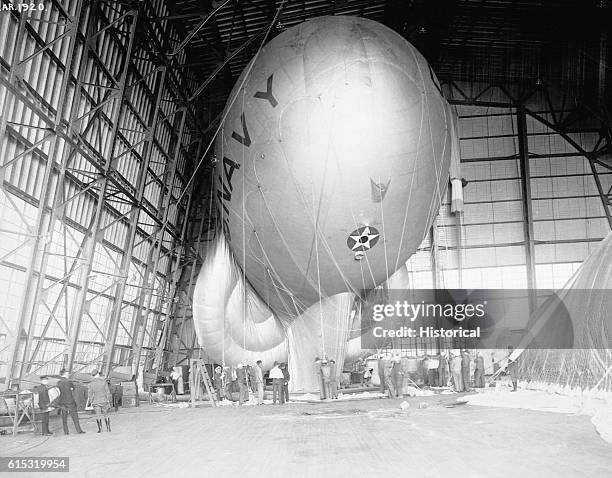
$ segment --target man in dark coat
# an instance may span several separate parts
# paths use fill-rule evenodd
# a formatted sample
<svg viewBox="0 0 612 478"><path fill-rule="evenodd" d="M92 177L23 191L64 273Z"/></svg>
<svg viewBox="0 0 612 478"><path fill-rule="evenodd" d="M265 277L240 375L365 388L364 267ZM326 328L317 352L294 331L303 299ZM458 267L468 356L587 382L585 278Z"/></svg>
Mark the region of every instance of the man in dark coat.
<svg viewBox="0 0 612 478"><path fill-rule="evenodd" d="M281 404L289 402L289 395L288 384L290 380L290 375L288 369L287 363L281 363L281 369L283 376L283 381L281 391Z"/></svg>
<svg viewBox="0 0 612 478"><path fill-rule="evenodd" d="M519 365L518 361L518 357L512 359L510 358L514 350L514 347L510 346L508 347L509 355L507 369L511 379L513 386L512 392L517 392L518 373L518 369Z"/></svg>
<svg viewBox="0 0 612 478"><path fill-rule="evenodd" d="M48 376L41 376L41 383L36 389L39 398L38 399L39 407L41 411L42 431L42 436L51 436L52 434L49 430L49 412L50 400L48 390Z"/></svg>
<svg viewBox="0 0 612 478"><path fill-rule="evenodd" d="M403 373L401 367L401 363L399 357L394 357L391 369L391 379L393 384L394 392L394 396L397 397L403 396Z"/></svg>
<svg viewBox="0 0 612 478"><path fill-rule="evenodd" d="M68 370L62 369L61 373L61 379L58 381L57 386L60 392L59 397L52 403L59 408L61 411L63 430L65 435L69 434L68 426L67 422L68 414L70 414L77 433L85 433L80 426L76 402L73 395L75 388L74 384L69 379Z"/></svg>

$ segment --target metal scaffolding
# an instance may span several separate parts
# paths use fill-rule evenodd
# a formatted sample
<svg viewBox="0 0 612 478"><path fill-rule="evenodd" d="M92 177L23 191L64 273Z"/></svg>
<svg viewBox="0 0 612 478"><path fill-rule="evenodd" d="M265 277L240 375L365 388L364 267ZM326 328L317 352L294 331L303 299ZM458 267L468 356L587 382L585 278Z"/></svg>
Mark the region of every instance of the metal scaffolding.
<svg viewBox="0 0 612 478"><path fill-rule="evenodd" d="M169 14L163 1L106 2L99 0L60 0L48 3L44 10L12 11L0 18L0 43L7 46L0 52L0 151L0 199L2 210L0 230L0 274L10 277L13 284L0 315L0 389L28 380L29 374L57 373L62 366L75 372L93 363L108 372L116 366L131 366L134 374L142 364L148 368L160 344L160 323L168 323L179 276L190 209L193 205L191 177L200 152L202 129L194 104L185 101L194 91L183 53L175 51L180 36L163 17Z"/></svg>

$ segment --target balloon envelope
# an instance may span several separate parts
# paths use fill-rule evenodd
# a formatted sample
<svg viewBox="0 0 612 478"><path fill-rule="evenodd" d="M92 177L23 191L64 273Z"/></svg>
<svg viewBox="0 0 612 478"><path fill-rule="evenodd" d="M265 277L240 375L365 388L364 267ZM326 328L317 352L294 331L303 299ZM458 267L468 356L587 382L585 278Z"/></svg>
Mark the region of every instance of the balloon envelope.
<svg viewBox="0 0 612 478"><path fill-rule="evenodd" d="M231 93L226 109L226 117L216 145L216 195L224 232L236 260L254 289L282 320L291 320L322 297L344 292L368 290L381 283L406 262L420 244L438 210L447 186L451 144L451 121L449 108L441 94L439 84L425 59L402 36L376 22L361 18L335 16L316 18L289 29L270 41L248 65Z"/></svg>

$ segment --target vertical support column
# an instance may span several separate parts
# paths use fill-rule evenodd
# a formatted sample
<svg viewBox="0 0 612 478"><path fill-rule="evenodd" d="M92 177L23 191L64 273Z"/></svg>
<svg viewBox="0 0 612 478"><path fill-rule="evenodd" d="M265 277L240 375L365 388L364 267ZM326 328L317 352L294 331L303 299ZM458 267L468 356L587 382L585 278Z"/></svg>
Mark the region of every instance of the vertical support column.
<svg viewBox="0 0 612 478"><path fill-rule="evenodd" d="M530 310L533 312L537 307L537 295L535 290L536 282L536 276L533 223L529 157L526 113L524 108L521 104L517 109L516 115L518 136L519 156L523 205L525 247L527 274L527 285L529 292Z"/></svg>
<svg viewBox="0 0 612 478"><path fill-rule="evenodd" d="M69 42L66 56L67 60L60 90L57 109L53 123L53 132L52 143L49 150L42 180L42 187L36 220L36 229L28 262L24 293L20 306L14 344L10 347L6 386L21 379L32 344L35 323L39 307L46 269L48 240L53 230L57 217L54 205L57 201L57 192L54 187L53 169L56 162L60 139L57 133L61 128L66 103L65 99L70 79L70 73L74 55L79 21L82 10L82 2L78 1L74 10L75 16L67 14L64 34ZM27 12L21 12L18 30L9 77L9 83L18 85L22 78L26 62L34 59L37 55L31 55L24 60L20 60L20 53L23 49L25 34ZM5 138L8 115L16 101L15 95L6 90L0 121L0 137ZM25 333L25 342L21 351L22 329ZM5 169L1 168L0 181L2 183Z"/></svg>
<svg viewBox="0 0 612 478"><path fill-rule="evenodd" d="M599 55L598 84L598 101L600 106L604 106L605 102L606 86L606 73L607 67L606 63L607 47L607 31L603 27L600 34Z"/></svg>
<svg viewBox="0 0 612 478"><path fill-rule="evenodd" d="M159 208L162 213L161 221L163 225L158 228L156 235L156 247L151 248L143 281L144 288L154 287L158 269L162 246L167 224L169 211L172 200L172 194L174 187L174 182L176 175L177 165L180 153L183 134L186 122L187 112L186 108L181 108L181 118L178 129L176 143L172 158L166 168L165 183L166 194L160 198ZM153 293L147 296L146 305L144 302L144 294L140 295L136 319L134 322L134 334L135 342L133 346L132 360L135 365L132 370L137 374L140 359L140 355L146 333L145 331L148 321ZM156 255L152 266L150 266L154 255ZM178 256L176 261L180 261L180 256ZM139 332L139 325L143 326ZM173 275L171 280L175 280Z"/></svg>
<svg viewBox="0 0 612 478"><path fill-rule="evenodd" d="M200 257L199 253L199 249L195 249L193 259L191 262L191 267L188 284L187 282L186 297L188 302L183 305L180 323L178 331L179 344L179 348L177 351L173 351L175 359L173 363L176 363L180 354L180 342L181 344L187 317L187 308L191 308L191 320L193 320L193 304L192 293L198 259ZM202 207L202 209L198 232L196 239L198 242L198 247L202 236L205 221L208 219L206 209ZM186 354L189 359L192 359L193 349L189 349L185 343L183 342L187 350ZM173 314L176 314L176 309L178 306L178 300L174 304L174 309ZM166 320L169 320L170 311L168 309L166 316ZM163 343L161 347L163 353Z"/></svg>
<svg viewBox="0 0 612 478"><path fill-rule="evenodd" d="M67 154L62 158L55 158L62 139L56 134L47 157L48 167L52 168L54 163L59 159L61 164L56 184L56 191L50 195L46 188L53 186L52 173L45 183L44 194L41 199L41 207L45 209L47 196L52 205L44 236L50 238L53 233L58 216L58 207L62 200L61 194L66 167ZM42 246L40 270L35 290L30 296L31 307L25 319L28 324L26 342L23 349L18 378L21 379L26 367L32 366L28 361L33 340L34 327L42 299L43 286L45 282L44 277L47 267L48 257L47 250L49 241L45 240ZM64 115L64 111L67 107L66 95L71 78L72 67L76 50L76 40L79 22L82 11L82 1L78 1L75 10L75 17L70 17L65 31L68 35L69 43L67 58L58 101L58 108L54 124L55 132L61 128Z"/></svg>
<svg viewBox="0 0 612 478"><path fill-rule="evenodd" d="M73 309L70 325L69 342L70 349L66 366L67 370L72 370L75 358L81 324L88 291L90 273L92 269L96 246L104 233L100 228L101 220L104 213L104 207L109 175L111 174L113 167L113 159L123 104L130 63L135 37L138 15L138 10L132 10L126 14L131 20L129 38L125 53L125 60L115 95L117 103L112 115L113 127L111 134L111 146L104 167L104 175L98 196L95 213L88 231L89 237L84 254L85 263L79 278L79 289ZM95 28L96 18L96 12L91 10L89 26ZM79 89L75 93L75 100L78 101ZM88 37L95 33L88 31ZM86 45L86 51L93 47Z"/></svg>
<svg viewBox="0 0 612 478"><path fill-rule="evenodd" d="M105 350L104 365L104 374L108 375L111 369L122 309L122 304L127 284L127 278L131 263L141 209L138 203L130 213L129 231L126 238L120 266L121 279L117 287L107 334L108 338ZM156 97L150 120L148 125L147 140L144 146L143 157L139 170L136 199L142 202L147 181L147 174L150 164L155 134L158 121L159 110L163 95L167 72L167 68L162 65L156 88Z"/></svg>
<svg viewBox="0 0 612 478"><path fill-rule="evenodd" d="M438 241L437 218L435 218L430 229L430 260L432 275L432 284L434 289L440 289L441 287L439 264L440 264L439 258ZM437 353L442 350L442 340L438 337L436 340ZM440 325L436 322L436 328Z"/></svg>

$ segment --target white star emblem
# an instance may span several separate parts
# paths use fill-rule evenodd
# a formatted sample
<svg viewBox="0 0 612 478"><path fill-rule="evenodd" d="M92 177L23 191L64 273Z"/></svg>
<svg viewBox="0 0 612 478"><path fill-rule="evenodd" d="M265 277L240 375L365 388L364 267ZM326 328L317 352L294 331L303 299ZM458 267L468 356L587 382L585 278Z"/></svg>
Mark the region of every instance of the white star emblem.
<svg viewBox="0 0 612 478"><path fill-rule="evenodd" d="M364 226L352 232L347 240L347 246L353 251L366 251L372 248L378 241L380 234L376 228L369 226Z"/></svg>

